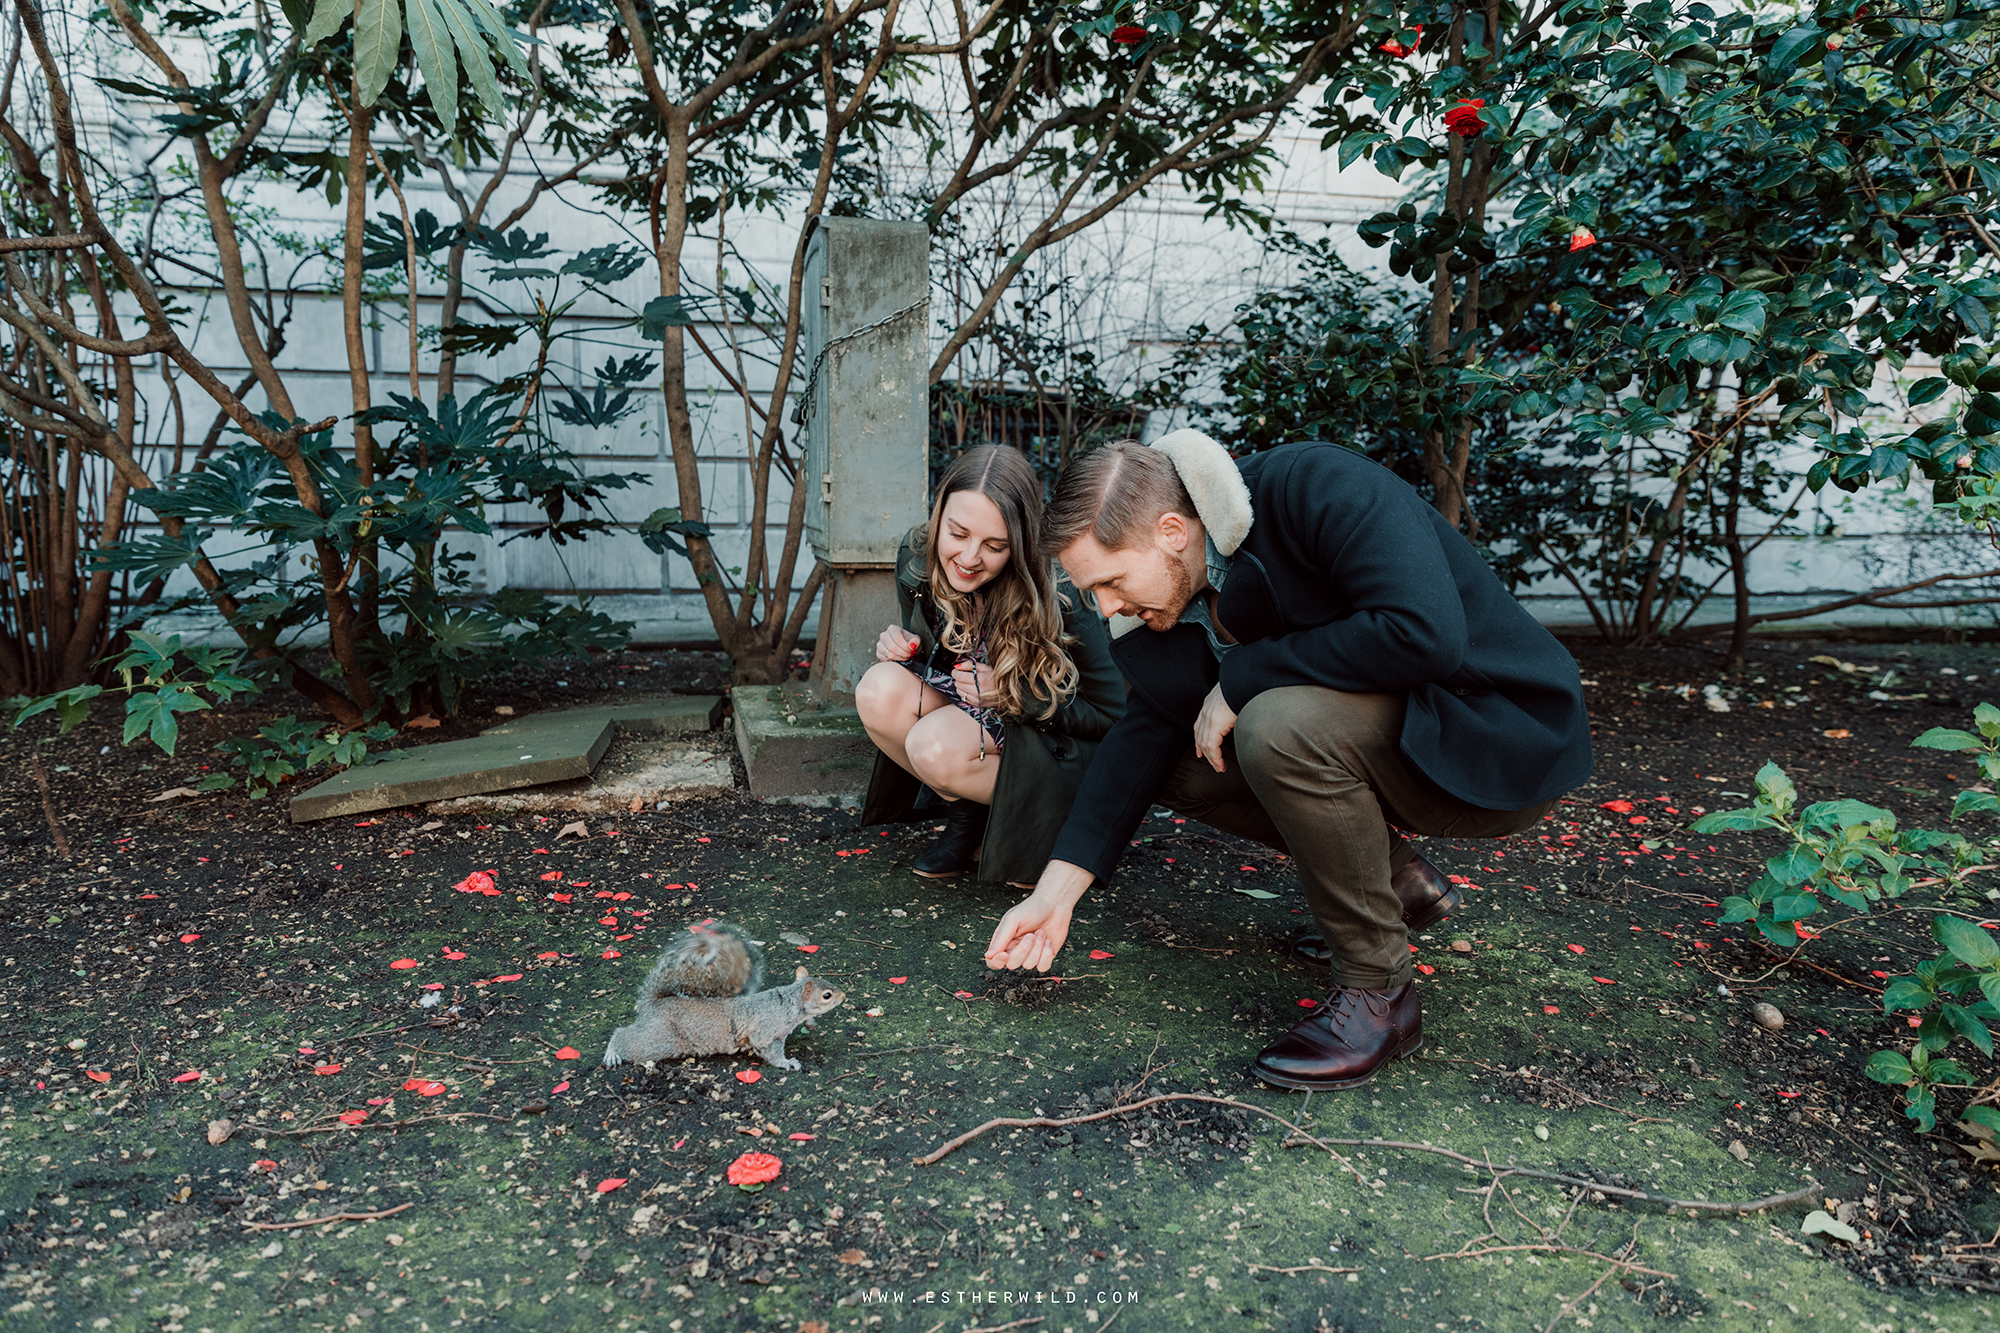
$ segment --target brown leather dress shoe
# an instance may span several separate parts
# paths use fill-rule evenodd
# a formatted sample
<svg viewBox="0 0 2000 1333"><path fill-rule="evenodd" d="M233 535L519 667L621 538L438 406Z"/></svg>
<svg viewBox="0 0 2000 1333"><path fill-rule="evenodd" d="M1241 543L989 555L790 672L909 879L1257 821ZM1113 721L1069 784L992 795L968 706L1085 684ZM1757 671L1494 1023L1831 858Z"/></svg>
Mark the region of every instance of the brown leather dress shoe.
<svg viewBox="0 0 2000 1333"><path fill-rule="evenodd" d="M1421 1047L1421 1008L1412 982L1391 991L1375 991L1336 987L1319 1008L1259 1054L1252 1072L1265 1082L1282 1087L1311 1090L1333 1090L1356 1086L1371 1080L1387 1062Z"/></svg>
<svg viewBox="0 0 2000 1333"><path fill-rule="evenodd" d="M1403 919L1409 931L1414 934L1438 924L1464 903L1463 891L1419 854L1392 876L1391 886L1396 892L1403 908ZM1309 930L1294 941L1289 950L1292 957L1313 966L1328 967L1332 953L1317 930Z"/></svg>

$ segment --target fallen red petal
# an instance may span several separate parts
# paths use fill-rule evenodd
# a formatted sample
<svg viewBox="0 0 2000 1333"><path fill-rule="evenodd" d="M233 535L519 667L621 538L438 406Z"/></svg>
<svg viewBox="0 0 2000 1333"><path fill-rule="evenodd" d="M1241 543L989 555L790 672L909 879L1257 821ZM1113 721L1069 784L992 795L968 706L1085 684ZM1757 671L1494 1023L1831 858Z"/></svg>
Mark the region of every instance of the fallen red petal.
<svg viewBox="0 0 2000 1333"><path fill-rule="evenodd" d="M405 958L392 961L390 967L397 970L406 970L415 968L419 966L418 960Z"/></svg>
<svg viewBox="0 0 2000 1333"><path fill-rule="evenodd" d="M580 1058L581 1053L573 1047L565 1046L555 1052L555 1058L562 1060L571 1060Z"/></svg>
<svg viewBox="0 0 2000 1333"><path fill-rule="evenodd" d="M624 1186L627 1182L627 1178L618 1178L614 1177L601 1180L596 1187L596 1192L604 1194L614 1191Z"/></svg>
<svg viewBox="0 0 2000 1333"><path fill-rule="evenodd" d="M325 1076L340 1073L343 1067L341 1064L328 1064L315 1067L313 1071L315 1075Z"/></svg>
<svg viewBox="0 0 2000 1333"><path fill-rule="evenodd" d="M202 937L198 934L189 933L191 934L183 934L180 938L180 942L184 943L191 943L197 941Z"/></svg>
<svg viewBox="0 0 2000 1333"><path fill-rule="evenodd" d="M758 1070L741 1070L736 1073L735 1077L740 1081L746 1083L754 1083L760 1080L762 1076Z"/></svg>
<svg viewBox="0 0 2000 1333"><path fill-rule="evenodd" d="M202 1076L201 1072L191 1070L175 1076L171 1081L177 1083L184 1083L199 1080Z"/></svg>
<svg viewBox="0 0 2000 1333"><path fill-rule="evenodd" d="M90 1070L86 1070L86 1077L93 1081L101 1083L108 1082L112 1077L110 1073L102 1071Z"/></svg>
<svg viewBox="0 0 2000 1333"><path fill-rule="evenodd" d="M1111 952L1103 950L1092 950L1088 955L1090 959L1099 961L1113 958L1115 955Z"/></svg>

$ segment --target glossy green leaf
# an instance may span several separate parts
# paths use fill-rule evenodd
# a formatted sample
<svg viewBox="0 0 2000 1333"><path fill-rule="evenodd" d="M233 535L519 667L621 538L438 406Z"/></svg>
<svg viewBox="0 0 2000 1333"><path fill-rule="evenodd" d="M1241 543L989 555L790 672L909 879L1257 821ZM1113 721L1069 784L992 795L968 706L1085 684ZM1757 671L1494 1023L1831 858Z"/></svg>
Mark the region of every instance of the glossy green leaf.
<svg viewBox="0 0 2000 1333"><path fill-rule="evenodd" d="M1892 1051L1878 1051L1869 1057L1864 1068L1865 1075L1872 1080L1894 1086L1905 1086L1914 1081L1916 1073L1909 1060L1902 1055Z"/></svg>
<svg viewBox="0 0 2000 1333"><path fill-rule="evenodd" d="M1995 941L1993 934L1959 917L1939 916L1933 919L1932 934L1959 962L1976 969L1987 968L2000 961L2000 944Z"/></svg>

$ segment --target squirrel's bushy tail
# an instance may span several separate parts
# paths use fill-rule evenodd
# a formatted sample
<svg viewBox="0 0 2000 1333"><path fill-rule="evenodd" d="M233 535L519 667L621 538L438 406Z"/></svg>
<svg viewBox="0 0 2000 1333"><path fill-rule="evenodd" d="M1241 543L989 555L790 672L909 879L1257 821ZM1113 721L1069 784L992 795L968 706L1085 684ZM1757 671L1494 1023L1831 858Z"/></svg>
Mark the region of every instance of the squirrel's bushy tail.
<svg viewBox="0 0 2000 1333"><path fill-rule="evenodd" d="M666 946L639 988L637 1008L642 1015L661 999L672 997L720 998L753 993L761 988L765 972L762 950L745 932L727 923L711 920L699 923Z"/></svg>

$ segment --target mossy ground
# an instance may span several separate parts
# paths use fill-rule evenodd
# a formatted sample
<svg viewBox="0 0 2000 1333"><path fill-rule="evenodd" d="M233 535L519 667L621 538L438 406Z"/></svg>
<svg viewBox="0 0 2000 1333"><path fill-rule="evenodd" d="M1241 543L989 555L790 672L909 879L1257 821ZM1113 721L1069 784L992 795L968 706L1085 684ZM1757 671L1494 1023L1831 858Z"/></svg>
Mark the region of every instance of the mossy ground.
<svg viewBox="0 0 2000 1333"><path fill-rule="evenodd" d="M1860 691L1793 674L1853 716L1790 709L1706 717L1636 674L1587 659L1599 721L1599 778L1540 833L1498 844L1430 843L1427 855L1474 884L1467 909L1419 944L1428 1046L1363 1089L1308 1099L1250 1081L1249 1060L1321 987L1275 947L1303 921L1282 859L1159 816L1116 883L1085 899L1057 982L987 973L978 957L1012 890L910 876L928 829L857 830L850 815L722 800L604 821L559 841L562 820L409 814L293 829L275 809L225 798L166 812L142 799L168 782L152 774L76 792L72 862L27 839L8 854L0 1060L0 1312L19 1329L455 1328L1061 1330L1156 1329L1657 1328L1665 1318L1728 1328L1986 1329L1995 1326L1994 1268L1969 1249L2000 1229L1994 1170L1901 1123L1893 1096L1858 1077L1859 1057L1897 1037L1866 992L1809 971L1781 972L1705 910L1759 853L1673 832L1785 744L1851 796L1948 791L1938 754L1905 765L1907 736L1951 717L1861 712ZM775 979L801 961L846 989L846 1005L791 1041L796 1074L724 1059L601 1071L595 1060L660 939L702 916L727 916L769 942ZM1059 1130L997 1130L928 1168L911 1161L993 1115L1074 1114L1163 1091L1234 1097L1328 1136L1396 1138L1687 1198L1753 1199L1815 1179L1869 1234L1853 1248L1799 1232L1805 1205L1750 1217L1689 1217L1515 1177L1490 1194L1483 1175L1422 1153L1288 1148L1273 1121L1190 1101ZM778 1154L783 1173L756 1194L726 1184L727 1164L750 1149ZM41 753L73 769L114 736L102 720ZM1812 739L1834 725L1880 738L1866 768ZM6 794L9 827L40 827L39 795L18 778ZM408 1205L394 1216L273 1231L252 1226ZM1645 829L1596 807L1613 797L1649 802ZM497 869L501 896L453 892L472 869ZM1747 1022L1752 997L1787 1012L1781 1034ZM1827 952L1830 970L1866 980L1869 958ZM1532 1248L1559 1242L1637 1265ZM1890 953L1890 923L1864 947Z"/></svg>

